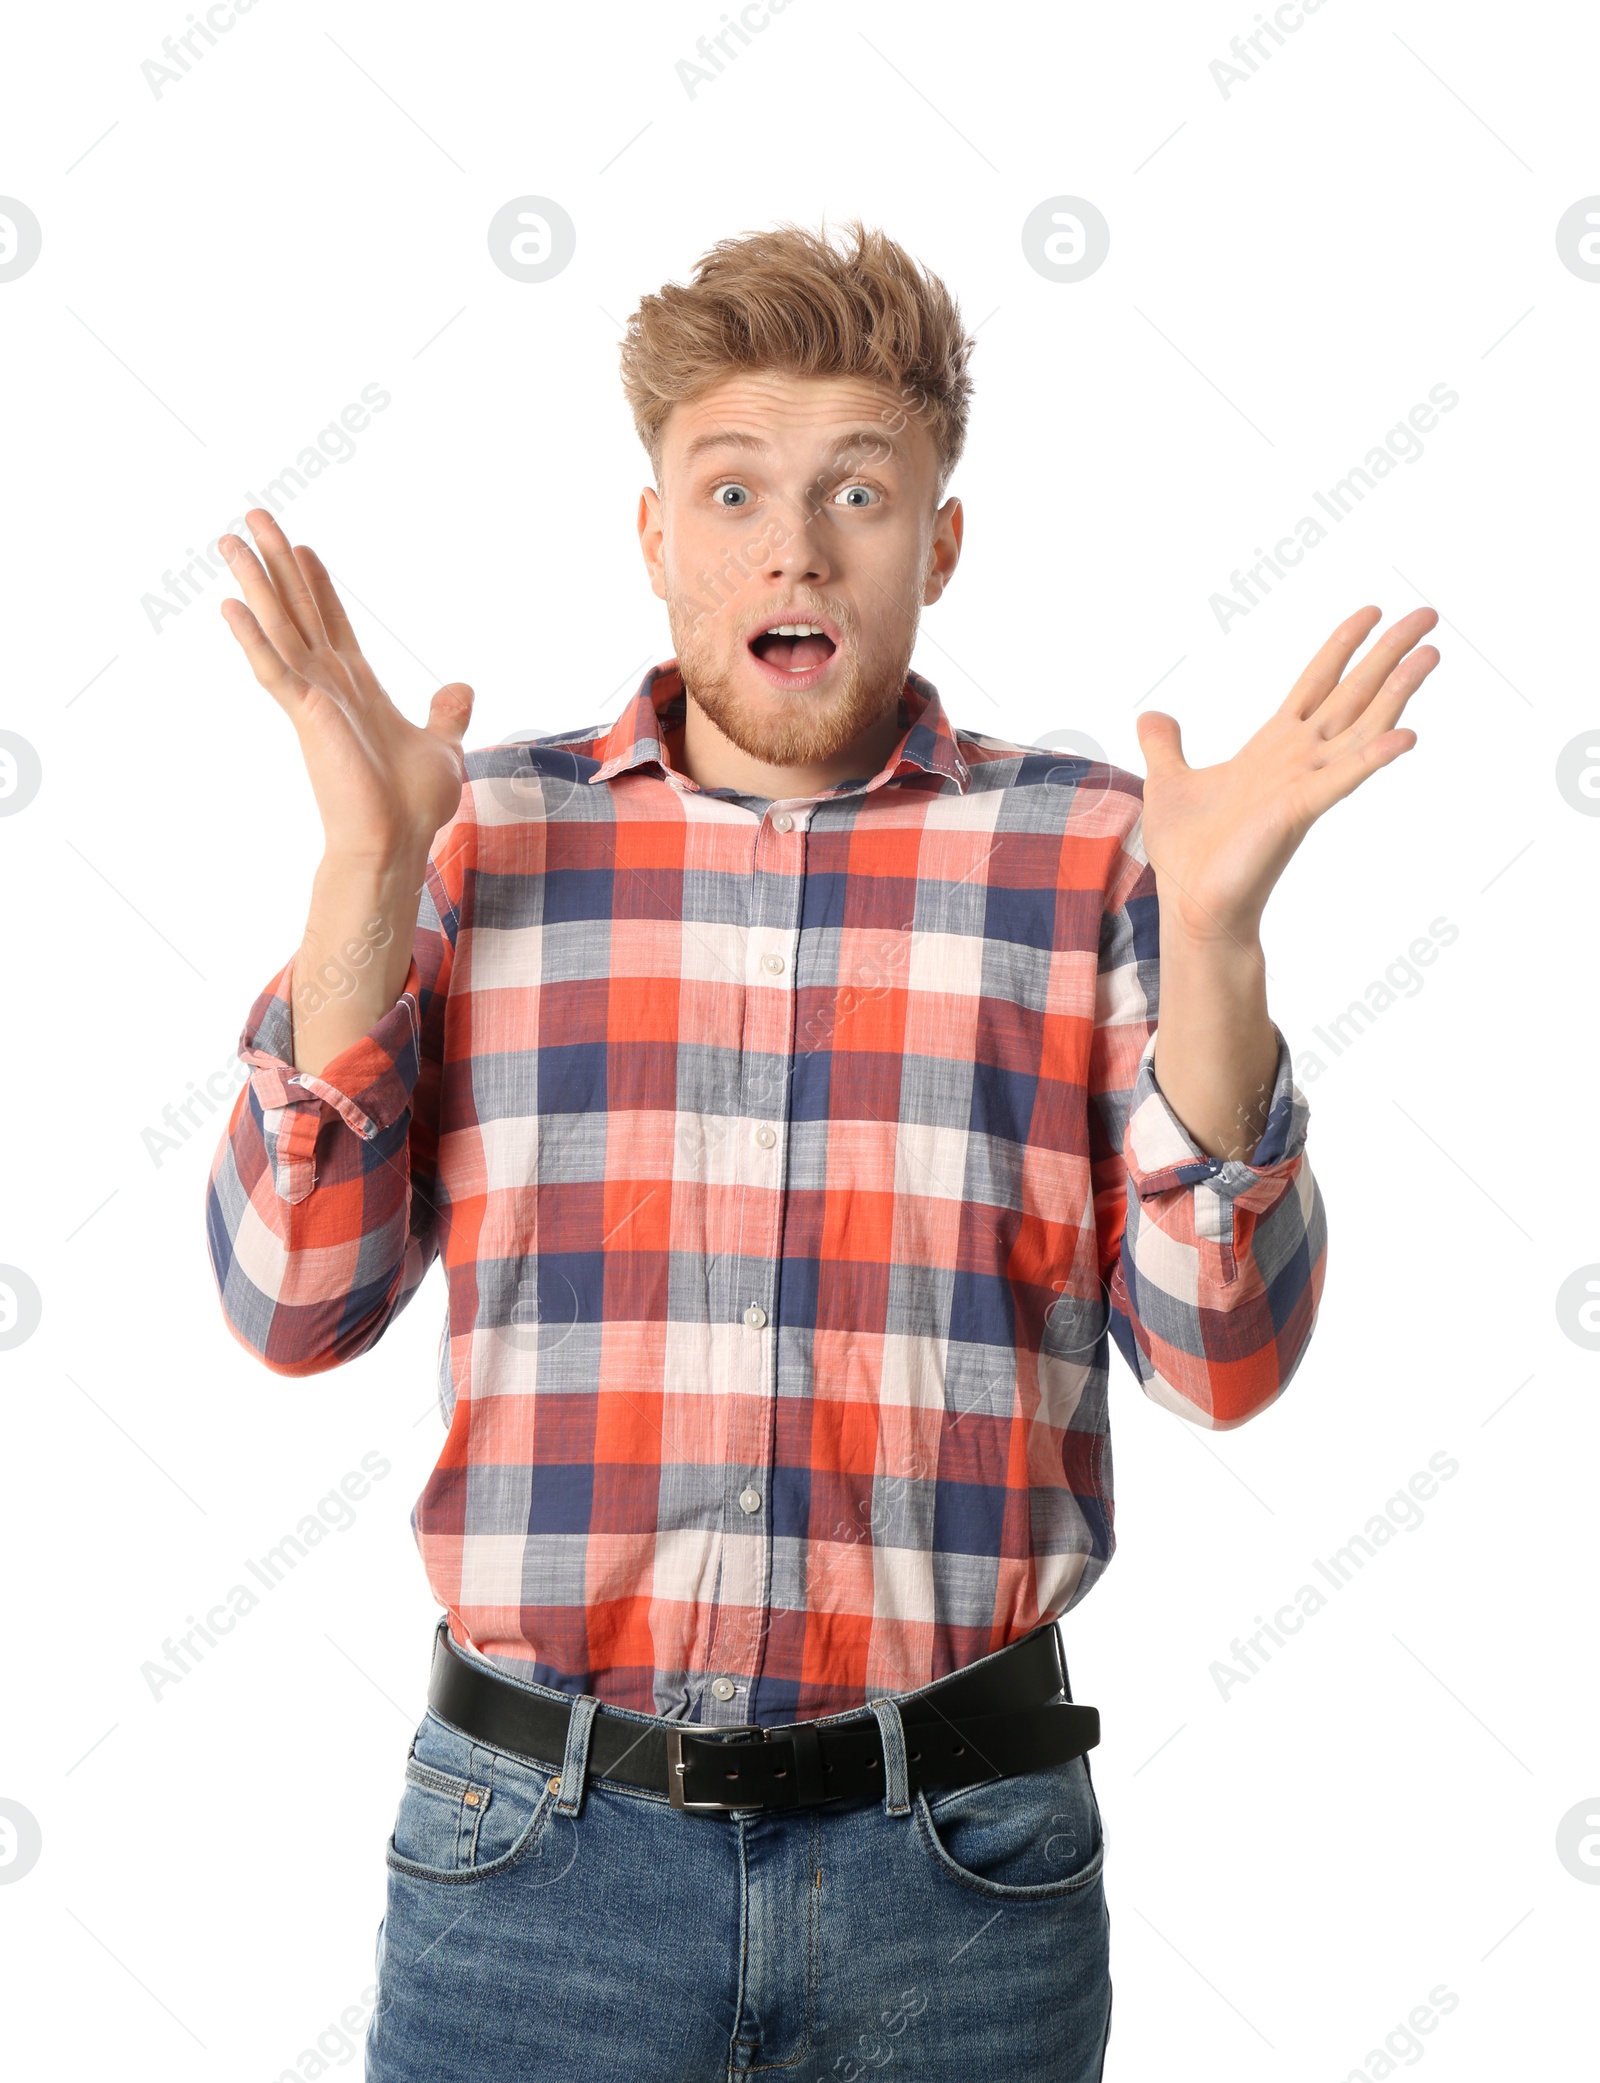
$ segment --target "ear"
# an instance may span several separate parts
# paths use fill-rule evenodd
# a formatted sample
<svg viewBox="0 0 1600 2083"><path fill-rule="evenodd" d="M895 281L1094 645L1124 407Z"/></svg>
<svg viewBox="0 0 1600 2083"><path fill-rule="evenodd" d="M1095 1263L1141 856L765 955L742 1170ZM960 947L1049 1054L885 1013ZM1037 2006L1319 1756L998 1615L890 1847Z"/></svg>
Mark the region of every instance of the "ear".
<svg viewBox="0 0 1600 2083"><path fill-rule="evenodd" d="M939 600L959 560L963 529L963 512L959 499L952 497L936 512L923 597L924 606Z"/></svg>
<svg viewBox="0 0 1600 2083"><path fill-rule="evenodd" d="M666 599L664 524L659 494L654 487L646 487L641 491L637 515L637 526L641 549L654 592L659 599Z"/></svg>

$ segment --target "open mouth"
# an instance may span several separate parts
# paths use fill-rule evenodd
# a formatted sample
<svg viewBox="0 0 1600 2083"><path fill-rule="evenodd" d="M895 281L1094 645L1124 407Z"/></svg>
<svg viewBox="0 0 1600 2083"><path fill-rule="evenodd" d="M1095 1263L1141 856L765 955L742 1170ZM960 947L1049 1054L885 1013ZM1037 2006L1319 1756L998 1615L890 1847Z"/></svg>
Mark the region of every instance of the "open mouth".
<svg viewBox="0 0 1600 2083"><path fill-rule="evenodd" d="M833 655L836 648L835 640L823 626L812 622L799 621L774 624L754 634L748 641L748 650L771 671L799 676L813 672L825 664Z"/></svg>

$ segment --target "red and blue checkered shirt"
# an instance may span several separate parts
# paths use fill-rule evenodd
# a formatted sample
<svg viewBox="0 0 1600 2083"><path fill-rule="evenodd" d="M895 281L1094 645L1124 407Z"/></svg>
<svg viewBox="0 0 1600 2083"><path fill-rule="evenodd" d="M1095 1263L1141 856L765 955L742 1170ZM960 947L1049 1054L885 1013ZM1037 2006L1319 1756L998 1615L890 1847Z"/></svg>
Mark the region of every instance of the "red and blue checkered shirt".
<svg viewBox="0 0 1600 2083"><path fill-rule="evenodd" d="M209 1250L228 1326L271 1371L326 1371L370 1349L442 1256L449 1295L438 1370L444 1446L411 1516L430 1585L463 1649L547 1686L674 1718L765 1725L841 1711L945 1675L1074 1606L1106 1569L1114 1544L1107 1396L1111 1339L1154 1401L1207 1428L1238 1425L1275 1400L1306 1350L1326 1263L1323 1203L1303 1153L1307 1113L1281 1032L1269 1117L1249 1163L1210 1158L1171 1111L1152 1074L1159 977L1157 888L1141 842L1142 782L1117 767L953 729L928 681L907 676L902 735L880 773L810 798L773 801L697 786L672 765L666 740L685 698L671 663L652 670L614 727L471 751L460 808L433 842L403 995L318 1075L294 1069L290 962L256 999L239 1044L249 1070L207 1180Z"/></svg>

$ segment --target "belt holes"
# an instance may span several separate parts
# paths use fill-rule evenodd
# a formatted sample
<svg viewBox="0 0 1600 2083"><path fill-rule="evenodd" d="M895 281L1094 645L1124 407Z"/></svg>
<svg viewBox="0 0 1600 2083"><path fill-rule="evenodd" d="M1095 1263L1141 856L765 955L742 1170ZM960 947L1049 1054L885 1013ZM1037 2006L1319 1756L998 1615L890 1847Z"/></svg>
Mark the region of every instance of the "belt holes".
<svg viewBox="0 0 1600 2083"><path fill-rule="evenodd" d="M773 1777L779 1779L788 1777L788 1768L774 1768Z"/></svg>
<svg viewBox="0 0 1600 2083"><path fill-rule="evenodd" d="M913 1751L908 1754L910 1761L920 1761L922 1754L918 1751Z"/></svg>
<svg viewBox="0 0 1600 2083"><path fill-rule="evenodd" d="M952 1749L952 1755L957 1756L961 1756L965 1754L966 1745L960 1744L955 1744Z"/></svg>
<svg viewBox="0 0 1600 2083"><path fill-rule="evenodd" d="M740 1775L737 1770L725 1771L725 1780L730 1781L737 1781Z"/></svg>

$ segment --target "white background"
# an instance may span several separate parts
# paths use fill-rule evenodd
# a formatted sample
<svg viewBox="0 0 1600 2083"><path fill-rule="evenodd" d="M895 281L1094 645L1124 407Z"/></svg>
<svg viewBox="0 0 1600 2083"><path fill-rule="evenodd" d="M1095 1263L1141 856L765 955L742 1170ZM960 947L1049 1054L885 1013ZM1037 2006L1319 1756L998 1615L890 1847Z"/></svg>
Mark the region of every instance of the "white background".
<svg viewBox="0 0 1600 2083"><path fill-rule="evenodd" d="M1599 1359L1558 1327L1557 1288L1600 1254L1592 1190L1593 894L1599 827L1556 789L1557 754L1600 720L1592 654L1597 286L1561 265L1556 221L1599 186L1591 12L1330 0L1226 96L1211 73L1254 6L928 8L797 0L693 97L674 71L722 8L260 4L159 97L140 72L188 10L102 2L17 14L0 83L0 184L42 222L42 258L0 291L4 373L4 728L38 751L44 786L1 830L9 1004L1 1258L38 1285L41 1327L0 1359L6 1686L0 1792L39 1819L43 1857L0 1896L4 2032L19 2074L242 2079L318 2073L306 2051L371 1982L383 1859L436 1618L406 1518L441 1440L431 1381L445 1294L438 1271L376 1351L320 1378L275 1378L229 1337L206 1258L202 1202L220 1114L154 1161L144 1134L210 1076L232 1093L243 1017L298 941L321 835L290 726L250 675L217 610L225 579L154 632L143 602L371 382L393 401L291 509L341 582L384 683L415 719L446 678L477 688L470 743L606 718L670 641L633 538L643 464L616 380L620 321L715 238L787 219L878 222L946 278L978 333L962 568L915 655L960 723L1027 740L1075 729L1142 774L1133 718L1154 687L1196 762L1229 756L1354 607L1436 605L1444 660L1407 715L1421 741L1312 831L1268 908L1271 1010L1300 1058L1313 1049L1311 1152L1331 1222L1327 1292L1311 1350L1281 1402L1239 1432L1208 1436L1146 1403L1113 1353L1119 1555L1064 1629L1076 1695L1099 1706L1116 2000L1107 2079L1335 2079L1388 2073L1373 2051L1442 1982L1460 2001L1395 2067L1443 2078L1590 2077L1600 1895L1557 1859L1560 1819L1600 1800L1593 1590ZM140 1669L372 1451L393 1473L200 1667L154 1700ZM1224 634L1208 601L1442 382L1461 402L1283 584ZM1210 1669L1441 1451L1460 1471L1298 1636L1224 1700ZM578 226L573 264L536 287L492 267L484 232L504 201L552 195ZM1025 263L1022 220L1056 194L1089 197L1112 227L1106 265L1066 286ZM1439 917L1459 935L1341 1056L1313 1040Z"/></svg>

